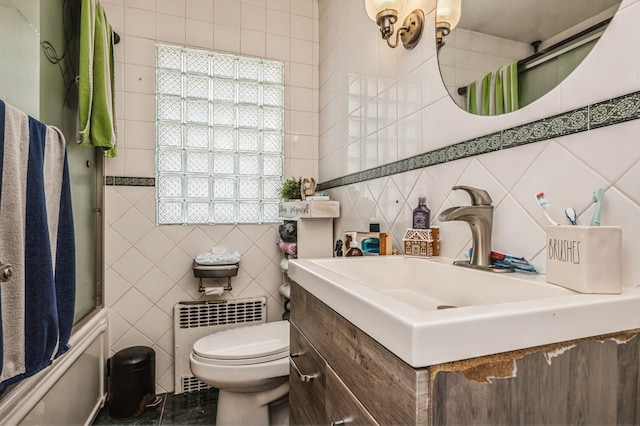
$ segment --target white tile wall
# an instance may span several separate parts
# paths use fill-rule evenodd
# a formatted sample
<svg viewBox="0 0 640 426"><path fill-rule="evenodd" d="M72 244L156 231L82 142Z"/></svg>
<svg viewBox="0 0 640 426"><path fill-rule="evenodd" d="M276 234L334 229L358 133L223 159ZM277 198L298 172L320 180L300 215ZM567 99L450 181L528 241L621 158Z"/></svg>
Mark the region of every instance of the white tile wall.
<svg viewBox="0 0 640 426"><path fill-rule="evenodd" d="M421 42L414 50L391 49L380 39L375 23L368 19L361 0L349 1L349 27L344 28L343 0L319 0L320 20L320 182L370 168L372 163L382 164L617 96L640 90L640 56L629 53L640 49L640 4L635 0L626 0L598 44L578 69L549 94L520 111L497 117L472 116L458 108L448 94L439 72L434 40L433 15L435 0L409 0L406 10L421 7L427 15L427 26ZM634 266L634 258L640 248L640 191L637 184L640 174L640 146L637 142L640 119L613 126L443 164L416 171L332 189L332 196L341 201L341 218L336 221L335 234L338 239L345 230L367 230L370 222L379 222L383 231L392 231L398 247L419 195L426 195L432 214L432 224L441 226L442 252L445 257L462 257L470 245L470 232L466 223L438 223L437 214L446 207L469 204L469 197L459 191L450 191L453 185L460 184L485 188L491 194L495 207L493 249L526 257L543 272L545 267L545 219L534 197L543 190L551 204L550 214L560 221L564 220L564 208L571 206L578 210L580 224L589 224L593 209L590 195L599 185L606 190L602 223L623 227L623 278L625 286L640 286L640 270ZM367 148L377 140L377 161L372 160L373 150Z"/></svg>
<svg viewBox="0 0 640 426"><path fill-rule="evenodd" d="M111 24L123 41L115 47L118 144L118 157L106 160L106 176L155 177L155 42L160 42L275 59L285 62L285 176L306 176L318 178L318 66L319 45L317 0L126 0L102 0ZM112 352L134 345L146 345L155 349L157 360L156 379L159 392L173 392L173 334L172 321L173 305L179 301L201 299L197 280L192 276L191 261L196 255L216 245L223 245L242 254L239 274L232 281L233 290L225 297L267 296L267 317L269 321L281 319L282 301L277 291L283 280L279 265L282 256L276 246L277 226L268 225L218 226L155 226L155 188L107 186L106 190L105 301L110 311L110 343Z"/></svg>
<svg viewBox="0 0 640 426"><path fill-rule="evenodd" d="M136 0L103 0L111 23L124 41L116 47L117 71L117 122L120 142L118 158L106 160L108 176L154 176L153 77L155 40L236 53L263 55L286 63L286 175L311 176L324 181L422 152L640 89L640 58L628 52L638 52L640 8L635 0L624 0L621 9L596 48L583 64L554 91L524 110L500 117L472 117L457 108L448 95L440 77L435 53L433 19L434 0L409 0L407 9L421 7L428 16L422 42L412 51L388 48L365 13L362 0ZM632 257L638 250L640 195L636 184L640 175L640 147L635 141L640 122L628 123L331 190L342 203L341 217L336 223L336 236L348 229L366 229L369 222L380 222L384 231L392 230L397 240L407 226L418 195L426 194L434 220L442 208L468 202L464 195L449 190L453 184L466 184L488 188L496 206L494 249L529 257L540 269L544 266L544 222L534 200L535 192L544 191L552 203L551 213L560 219L562 209L572 203L585 223L591 214L590 195L597 184L607 188L603 223L623 226L623 274L627 286L640 284L640 273L632 265ZM276 293L281 277L277 266L280 256L273 244L277 229L269 226L156 227L153 188L108 187L106 191L106 304L110 308L111 350L143 343L157 350L157 384L160 391L173 391L173 343L170 317L174 303L200 297L188 267L192 256L216 243L242 251L244 259L231 296L267 294L270 320L281 314ZM470 235L465 223L442 223L443 255L458 257L469 246ZM274 22L288 22L287 29Z"/></svg>

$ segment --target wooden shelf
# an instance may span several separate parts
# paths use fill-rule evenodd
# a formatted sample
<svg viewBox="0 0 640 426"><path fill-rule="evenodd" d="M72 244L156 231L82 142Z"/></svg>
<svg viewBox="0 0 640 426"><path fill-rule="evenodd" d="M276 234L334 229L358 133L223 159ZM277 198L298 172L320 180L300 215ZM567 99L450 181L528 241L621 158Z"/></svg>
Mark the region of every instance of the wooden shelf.
<svg viewBox="0 0 640 426"><path fill-rule="evenodd" d="M293 220L297 221L297 252L298 258L325 258L333 256L334 241L333 240L333 219L339 217L340 209L340 205L339 201L304 201L300 200L279 203L279 217L286 220Z"/></svg>

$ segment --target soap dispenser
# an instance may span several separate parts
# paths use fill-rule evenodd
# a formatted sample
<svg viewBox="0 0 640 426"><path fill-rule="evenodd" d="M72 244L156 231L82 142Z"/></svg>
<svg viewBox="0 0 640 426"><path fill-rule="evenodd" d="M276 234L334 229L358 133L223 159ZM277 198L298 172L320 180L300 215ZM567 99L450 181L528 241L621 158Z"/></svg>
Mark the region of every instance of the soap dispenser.
<svg viewBox="0 0 640 426"><path fill-rule="evenodd" d="M358 256L362 256L364 255L362 251L358 246L357 239L357 234L358 233L354 232L351 235L350 243L349 245L350 247L345 256L348 257Z"/></svg>
<svg viewBox="0 0 640 426"><path fill-rule="evenodd" d="M419 200L419 204L413 211L413 229L430 229L430 209L426 205L426 197L420 195Z"/></svg>

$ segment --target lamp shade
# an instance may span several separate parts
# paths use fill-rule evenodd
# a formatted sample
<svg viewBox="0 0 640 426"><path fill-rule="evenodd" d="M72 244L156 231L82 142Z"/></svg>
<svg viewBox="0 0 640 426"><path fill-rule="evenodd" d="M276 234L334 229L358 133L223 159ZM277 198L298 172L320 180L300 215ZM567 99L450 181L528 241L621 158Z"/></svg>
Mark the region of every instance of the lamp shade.
<svg viewBox="0 0 640 426"><path fill-rule="evenodd" d="M396 11L399 16L405 8L406 0L365 0L366 11L369 17L376 23L376 15L381 11L387 9L392 9Z"/></svg>
<svg viewBox="0 0 640 426"><path fill-rule="evenodd" d="M437 0L436 22L445 22L449 24L451 29L455 28L459 21L461 16L461 0Z"/></svg>

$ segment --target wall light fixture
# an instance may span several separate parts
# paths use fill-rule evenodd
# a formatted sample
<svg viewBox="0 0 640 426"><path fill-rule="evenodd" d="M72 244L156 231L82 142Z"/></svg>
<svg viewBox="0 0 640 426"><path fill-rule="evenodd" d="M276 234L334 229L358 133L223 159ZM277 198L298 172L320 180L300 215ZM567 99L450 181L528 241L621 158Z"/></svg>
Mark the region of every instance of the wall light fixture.
<svg viewBox="0 0 640 426"><path fill-rule="evenodd" d="M461 0L437 0L436 17L436 39L438 51L445 43L445 38L456 26L459 22L461 15Z"/></svg>
<svg viewBox="0 0 640 426"><path fill-rule="evenodd" d="M365 0L365 5L368 16L379 26L382 37L392 49L398 46L399 38L406 49L413 49L417 44L421 37L424 24L424 14L422 10L416 9L407 16L402 25L396 32L395 42L392 43L390 40L394 33L394 25L398 19L398 15L402 12L406 4L406 0Z"/></svg>

